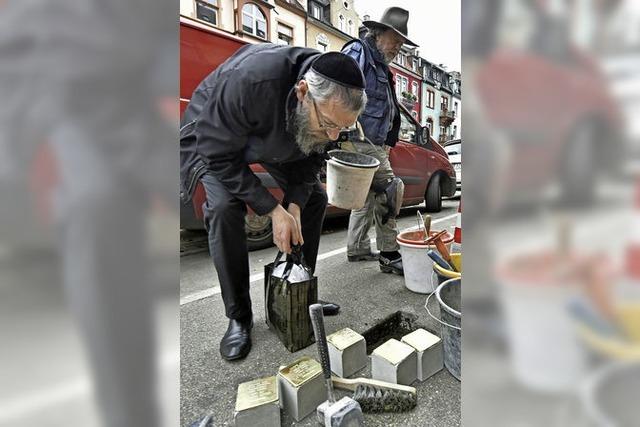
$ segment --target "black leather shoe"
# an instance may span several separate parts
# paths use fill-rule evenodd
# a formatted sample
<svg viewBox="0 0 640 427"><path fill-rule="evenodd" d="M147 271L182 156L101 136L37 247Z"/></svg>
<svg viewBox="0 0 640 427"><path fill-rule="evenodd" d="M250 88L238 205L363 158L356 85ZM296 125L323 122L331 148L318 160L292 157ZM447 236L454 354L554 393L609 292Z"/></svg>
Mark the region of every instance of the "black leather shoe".
<svg viewBox="0 0 640 427"><path fill-rule="evenodd" d="M245 358L251 350L251 339L250 334L253 324L252 317L247 320L230 319L228 328L220 343L220 353L223 359L231 361Z"/></svg>
<svg viewBox="0 0 640 427"><path fill-rule="evenodd" d="M390 273L397 274L402 276L404 275L402 262L402 258L400 257L392 259L389 259L381 255L379 258L380 270L384 273Z"/></svg>
<svg viewBox="0 0 640 427"><path fill-rule="evenodd" d="M370 253L355 255L348 255L348 261L350 262L367 261L375 261L379 259L379 253L375 252L368 252Z"/></svg>
<svg viewBox="0 0 640 427"><path fill-rule="evenodd" d="M332 303L327 302L319 300L318 303L322 304L323 310L323 315L327 316L331 316L336 315L339 313L340 307L338 304Z"/></svg>

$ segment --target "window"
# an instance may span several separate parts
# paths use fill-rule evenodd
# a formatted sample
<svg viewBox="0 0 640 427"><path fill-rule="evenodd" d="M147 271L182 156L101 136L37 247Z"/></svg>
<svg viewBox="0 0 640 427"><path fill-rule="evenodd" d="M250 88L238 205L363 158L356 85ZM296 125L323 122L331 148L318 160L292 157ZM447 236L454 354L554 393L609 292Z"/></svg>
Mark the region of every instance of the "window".
<svg viewBox="0 0 640 427"><path fill-rule="evenodd" d="M446 136L446 128L444 126L440 126L440 135L442 136Z"/></svg>
<svg viewBox="0 0 640 427"><path fill-rule="evenodd" d="M418 61L417 59L413 59L412 65L412 69L415 71L417 71L418 67Z"/></svg>
<svg viewBox="0 0 640 427"><path fill-rule="evenodd" d="M401 54L398 54L397 59L397 63L402 66L405 66L406 64L406 60L405 55Z"/></svg>
<svg viewBox="0 0 640 427"><path fill-rule="evenodd" d="M293 45L293 30L292 28L278 22L278 37L277 44L282 45Z"/></svg>
<svg viewBox="0 0 640 427"><path fill-rule="evenodd" d="M396 74L396 94L399 99L402 95L402 92L406 92L408 87L408 79L405 77L398 74Z"/></svg>
<svg viewBox="0 0 640 427"><path fill-rule="evenodd" d="M413 83L412 81L412 93L418 97L418 83L414 81Z"/></svg>
<svg viewBox="0 0 640 427"><path fill-rule="evenodd" d="M441 110L448 110L448 105L449 101L447 97L443 96L441 98Z"/></svg>
<svg viewBox="0 0 640 427"><path fill-rule="evenodd" d="M431 109L434 109L435 105L435 93L431 90L427 90L427 107Z"/></svg>
<svg viewBox="0 0 640 427"><path fill-rule="evenodd" d="M198 0L196 3L196 15L197 19L208 22L214 25L218 25L218 13L217 0L212 0L206 1L202 0Z"/></svg>
<svg viewBox="0 0 640 427"><path fill-rule="evenodd" d="M330 43L328 38L325 34L321 33L316 37L317 49L322 52L327 52L329 49Z"/></svg>
<svg viewBox="0 0 640 427"><path fill-rule="evenodd" d="M243 32L254 35L262 39L266 39L267 26L265 17L261 10L254 4L248 3L243 6L242 11L242 28Z"/></svg>
<svg viewBox="0 0 640 427"><path fill-rule="evenodd" d="M452 131L452 138L456 138L457 136L457 125L454 125Z"/></svg>
<svg viewBox="0 0 640 427"><path fill-rule="evenodd" d="M458 143L448 144L444 148L447 153L449 156L454 155L461 155L461 142L456 142Z"/></svg>
<svg viewBox="0 0 640 427"><path fill-rule="evenodd" d="M339 27L340 31L346 32L346 28L345 19L343 15L339 15Z"/></svg>
<svg viewBox="0 0 640 427"><path fill-rule="evenodd" d="M347 29L347 33L351 35L354 35L354 24L352 20L349 20L348 23Z"/></svg>
<svg viewBox="0 0 640 427"><path fill-rule="evenodd" d="M427 120L427 126L429 130L429 135L432 136L433 134L433 120L430 116Z"/></svg>
<svg viewBox="0 0 640 427"><path fill-rule="evenodd" d="M317 19L320 20L322 19L322 10L320 6L318 4L314 3L310 3L311 13L312 17Z"/></svg>
<svg viewBox="0 0 640 427"><path fill-rule="evenodd" d="M454 111L457 117L458 113L458 103L456 100L454 103Z"/></svg>
<svg viewBox="0 0 640 427"><path fill-rule="evenodd" d="M416 143L416 127L414 123L403 113L401 113L401 121L399 135L399 139L409 142Z"/></svg>

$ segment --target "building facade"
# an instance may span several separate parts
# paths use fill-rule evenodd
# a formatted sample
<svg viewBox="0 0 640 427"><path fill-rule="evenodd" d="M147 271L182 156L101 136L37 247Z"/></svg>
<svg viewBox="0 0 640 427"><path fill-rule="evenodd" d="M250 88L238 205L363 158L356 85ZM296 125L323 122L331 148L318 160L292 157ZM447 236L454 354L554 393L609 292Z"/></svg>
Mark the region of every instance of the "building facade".
<svg viewBox="0 0 640 427"><path fill-rule="evenodd" d="M420 59L417 49L404 46L391 65L389 66L395 80L395 85L396 95L400 103L408 109L414 118L420 122L422 114L420 106L422 98L421 90L422 82L422 77L419 73Z"/></svg>
<svg viewBox="0 0 640 427"><path fill-rule="evenodd" d="M296 0L180 0L180 14L197 20L248 40L253 43L266 42L299 46L306 46L306 14L305 7Z"/></svg>
<svg viewBox="0 0 640 427"><path fill-rule="evenodd" d="M461 84L461 74L458 72L451 72L449 76L449 84L452 91L452 110L454 114L454 120L451 125L449 136L449 139L458 139L462 137L461 131L462 117L461 119L462 109Z"/></svg>
<svg viewBox="0 0 640 427"><path fill-rule="evenodd" d="M354 0L180 0L180 14L243 38L252 43L268 42L296 46L306 46L323 51L340 51L345 44L354 38L363 37L367 31L354 8ZM461 114L462 110L461 87L461 76L459 72L448 72L446 68L421 58L417 49L404 46L389 68L393 75L398 99L423 126L428 126L434 139L441 142L461 137Z"/></svg>
<svg viewBox="0 0 640 427"><path fill-rule="evenodd" d="M459 138L461 133L461 121L459 117L461 110L461 76L459 72L448 72L444 67L422 59L421 68L423 101L420 107L422 114L422 125L429 126L432 137L439 142L443 143L450 139Z"/></svg>
<svg viewBox="0 0 640 427"><path fill-rule="evenodd" d="M357 37L357 30L361 22L359 17L353 6L353 0L308 0L306 9L307 11L307 46L318 49L323 52L330 51L340 51L345 43Z"/></svg>
<svg viewBox="0 0 640 427"><path fill-rule="evenodd" d="M278 13L273 17L272 34L271 39L273 43L287 45L305 47L307 42L306 37L306 24L307 16L305 8L301 3L296 0L275 0L275 11Z"/></svg>

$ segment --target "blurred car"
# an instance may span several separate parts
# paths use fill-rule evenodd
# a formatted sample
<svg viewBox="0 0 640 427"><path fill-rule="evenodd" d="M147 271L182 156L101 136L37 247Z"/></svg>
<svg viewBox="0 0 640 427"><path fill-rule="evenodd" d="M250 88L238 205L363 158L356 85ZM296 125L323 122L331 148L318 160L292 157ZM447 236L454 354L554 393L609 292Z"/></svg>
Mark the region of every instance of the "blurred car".
<svg viewBox="0 0 640 427"><path fill-rule="evenodd" d="M447 153L449 160L452 164L454 168L456 175L456 190L461 192L462 170L462 144L461 139L456 139L445 142L444 148Z"/></svg>
<svg viewBox="0 0 640 427"><path fill-rule="evenodd" d="M390 161L395 175L402 179L405 185L403 206L414 206L424 202L428 211L437 212L441 210L443 197L450 197L456 193L456 174L443 147L430 137L427 128L421 126L404 107L401 107L401 124L399 138L395 147L390 151ZM193 91L204 77L212 71L248 41L234 36L189 18L180 16L180 107L183 114ZM258 216L248 208L245 225L249 249L253 250L269 247L272 243L272 232L270 218L266 216ZM202 185L198 182L191 203L181 205L181 228L191 230L204 229L202 210L202 205L206 198ZM253 164L250 168L275 197L281 200L283 196L282 191L260 164ZM330 205L327 210L327 216L349 215L349 211L343 210Z"/></svg>
<svg viewBox="0 0 640 427"><path fill-rule="evenodd" d="M572 42L566 29L566 22L554 19L540 10L546 2L528 2L517 0L510 5L520 4L521 19L513 20L516 30L531 29L517 46L501 45L493 50L478 69L475 82L485 115L493 127L502 133L509 146L509 163L503 180L506 184L505 193L510 197L527 196L531 199L557 185L561 201L582 204L592 201L595 191L596 178L600 172L620 173L620 159L624 156L623 121L619 106L611 91L608 79L593 56ZM510 43L516 38L513 32L503 38Z"/></svg>

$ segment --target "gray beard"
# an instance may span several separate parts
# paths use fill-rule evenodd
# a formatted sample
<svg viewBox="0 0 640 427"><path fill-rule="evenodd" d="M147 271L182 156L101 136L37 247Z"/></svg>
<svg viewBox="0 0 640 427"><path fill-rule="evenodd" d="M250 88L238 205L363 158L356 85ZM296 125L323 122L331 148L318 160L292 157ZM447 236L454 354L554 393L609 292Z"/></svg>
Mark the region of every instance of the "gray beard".
<svg viewBox="0 0 640 427"><path fill-rule="evenodd" d="M296 132L295 137L296 144L302 153L308 156L315 152L315 153L319 153L323 152L326 145L329 142L328 137L321 139L311 133L310 128L309 108L306 107L300 102L296 108L294 120Z"/></svg>
<svg viewBox="0 0 640 427"><path fill-rule="evenodd" d="M382 52L383 59L386 65L388 65L392 63L395 58L395 56L389 57L383 53Z"/></svg>
<svg viewBox="0 0 640 427"><path fill-rule="evenodd" d="M395 58L395 56L389 58L380 48L376 42L376 48L382 57L383 58L383 62L387 65L391 64Z"/></svg>

